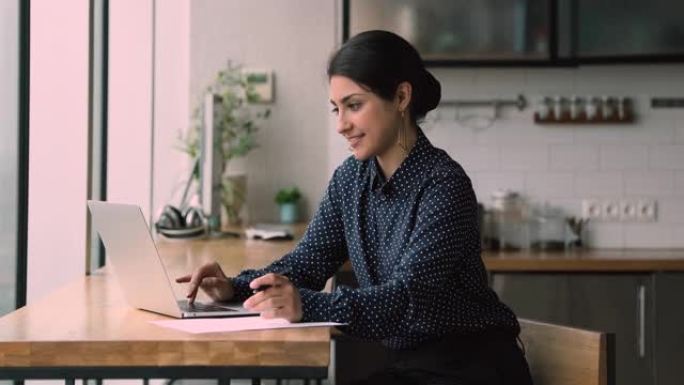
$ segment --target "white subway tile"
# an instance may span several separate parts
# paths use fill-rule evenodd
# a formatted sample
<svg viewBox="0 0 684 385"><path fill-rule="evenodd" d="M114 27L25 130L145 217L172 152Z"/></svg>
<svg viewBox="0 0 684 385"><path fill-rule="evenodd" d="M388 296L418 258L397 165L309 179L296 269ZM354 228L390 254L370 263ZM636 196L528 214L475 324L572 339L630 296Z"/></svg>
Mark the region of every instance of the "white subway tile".
<svg viewBox="0 0 684 385"><path fill-rule="evenodd" d="M675 248L684 248L684 226L674 225L675 226L671 226L671 242L670 247Z"/></svg>
<svg viewBox="0 0 684 385"><path fill-rule="evenodd" d="M674 194L674 173L671 171L625 171L624 176L625 196L638 196L642 195L649 196L666 196Z"/></svg>
<svg viewBox="0 0 684 385"><path fill-rule="evenodd" d="M670 118L666 119L658 117L652 117L646 122L642 122L638 124L628 125L624 125L622 130L624 143L639 144L670 144L674 143L675 135L674 125Z"/></svg>
<svg viewBox="0 0 684 385"><path fill-rule="evenodd" d="M581 200L576 198L558 198L554 197L549 199L546 201L554 207L559 207L566 216L570 216L581 217L582 213Z"/></svg>
<svg viewBox="0 0 684 385"><path fill-rule="evenodd" d="M423 130L426 136L434 146L447 150L450 146L457 145L471 145L475 143L473 134L471 130L459 126L452 121L438 120L434 124L426 126Z"/></svg>
<svg viewBox="0 0 684 385"><path fill-rule="evenodd" d="M652 169L673 170L684 170L684 145L658 145L650 148L649 161L650 166Z"/></svg>
<svg viewBox="0 0 684 385"><path fill-rule="evenodd" d="M477 70L475 74L475 84L482 89L495 90L497 93L503 90L523 90L526 84L526 70L521 68L483 68ZM517 94L519 91L515 91L513 95Z"/></svg>
<svg viewBox="0 0 684 385"><path fill-rule="evenodd" d="M622 231L622 225L619 223L609 223L590 221L587 225L584 235L586 245L593 248L622 248L624 245L624 239Z"/></svg>
<svg viewBox="0 0 684 385"><path fill-rule="evenodd" d="M675 130L675 144L684 144L684 119L681 119L683 120L677 123Z"/></svg>
<svg viewBox="0 0 684 385"><path fill-rule="evenodd" d="M584 144L621 144L623 141L623 136L624 126L612 124L600 125L596 125L573 125L574 139L574 143L579 145Z"/></svg>
<svg viewBox="0 0 684 385"><path fill-rule="evenodd" d="M478 144L525 145L541 145L554 143L561 144L565 143L568 144L573 143L574 137L572 130L567 127L552 127L533 123L531 115L527 116L519 117L508 119L500 119L491 128L475 131L475 139Z"/></svg>
<svg viewBox="0 0 684 385"><path fill-rule="evenodd" d="M543 93L543 96L564 95L569 95L574 90L577 71L576 69L552 68L547 68L539 69L537 68L527 69L525 79L527 92L536 92Z"/></svg>
<svg viewBox="0 0 684 385"><path fill-rule="evenodd" d="M529 146L525 145L521 146L508 146L502 145L500 149L501 153L501 169L504 170L519 171L542 170L548 169L548 148L544 146Z"/></svg>
<svg viewBox="0 0 684 385"><path fill-rule="evenodd" d="M675 193L679 196L684 196L684 171L679 171L675 172Z"/></svg>
<svg viewBox="0 0 684 385"><path fill-rule="evenodd" d="M459 162L467 172L476 171L499 171L500 160L499 157L499 146L455 146L449 146L448 151L452 158Z"/></svg>
<svg viewBox="0 0 684 385"><path fill-rule="evenodd" d="M600 168L603 170L643 170L647 168L649 163L648 147L644 145L600 145Z"/></svg>
<svg viewBox="0 0 684 385"><path fill-rule="evenodd" d="M508 189L520 192L524 189L524 173L508 172L475 172L470 174L474 189L478 198L478 201L486 205L491 205L491 193L499 189Z"/></svg>
<svg viewBox="0 0 684 385"><path fill-rule="evenodd" d="M599 167L599 146L586 144L587 145L552 145L549 147L550 157L550 169L555 170L575 170L579 171L592 170L597 170Z"/></svg>
<svg viewBox="0 0 684 385"><path fill-rule="evenodd" d="M629 248L667 248L671 247L671 229L669 225L653 223L623 223L623 229L624 247Z"/></svg>
<svg viewBox="0 0 684 385"><path fill-rule="evenodd" d="M618 197L622 195L623 191L623 178L621 172L580 172L575 175L575 196L582 198L595 197Z"/></svg>
<svg viewBox="0 0 684 385"><path fill-rule="evenodd" d="M659 198L657 201L657 222L664 224L679 224L684 225L684 198Z"/></svg>
<svg viewBox="0 0 684 385"><path fill-rule="evenodd" d="M555 198L565 198L574 196L573 183L574 174L567 172L543 172L539 173L527 173L525 180L525 192L531 196L538 199Z"/></svg>

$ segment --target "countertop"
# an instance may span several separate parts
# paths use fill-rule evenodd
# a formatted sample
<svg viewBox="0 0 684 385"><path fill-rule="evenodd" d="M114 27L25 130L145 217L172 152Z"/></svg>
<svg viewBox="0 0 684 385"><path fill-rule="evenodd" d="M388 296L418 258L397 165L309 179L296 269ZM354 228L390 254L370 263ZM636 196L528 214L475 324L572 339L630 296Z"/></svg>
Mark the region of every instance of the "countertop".
<svg viewBox="0 0 684 385"><path fill-rule="evenodd" d="M493 273L510 272L654 272L659 271L684 272L684 249L581 249L575 251L561 252L539 252L533 251L505 252L483 251L482 256L488 270Z"/></svg>

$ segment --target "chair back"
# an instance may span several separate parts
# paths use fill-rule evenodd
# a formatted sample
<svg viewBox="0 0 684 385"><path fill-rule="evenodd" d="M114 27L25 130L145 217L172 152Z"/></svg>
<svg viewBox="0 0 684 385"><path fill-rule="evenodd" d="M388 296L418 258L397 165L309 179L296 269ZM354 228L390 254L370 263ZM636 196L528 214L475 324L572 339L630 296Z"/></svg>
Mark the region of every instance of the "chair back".
<svg viewBox="0 0 684 385"><path fill-rule="evenodd" d="M520 319L521 331L520 337L524 344L526 356L535 385L614 385L614 359L615 355L614 342L614 335L610 333L594 331L523 319Z"/></svg>

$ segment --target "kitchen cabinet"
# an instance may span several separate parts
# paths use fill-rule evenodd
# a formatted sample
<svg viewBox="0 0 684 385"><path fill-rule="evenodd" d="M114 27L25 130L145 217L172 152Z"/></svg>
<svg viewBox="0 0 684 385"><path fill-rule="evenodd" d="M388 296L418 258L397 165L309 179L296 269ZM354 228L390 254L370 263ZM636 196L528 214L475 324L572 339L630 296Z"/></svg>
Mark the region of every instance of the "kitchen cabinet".
<svg viewBox="0 0 684 385"><path fill-rule="evenodd" d="M577 20L576 28L577 34L576 54L579 59L587 61L600 59L639 58L646 60L652 57L684 54L684 2L667 0L652 0L648 1L638 0L575 0Z"/></svg>
<svg viewBox="0 0 684 385"><path fill-rule="evenodd" d="M646 2L638 0L381 0L343 0L343 39L365 30L382 29L393 31L410 41L429 65L446 66L480 65L489 66L564 66L595 63L658 62L684 62L684 2L665 0L653 0Z"/></svg>
<svg viewBox="0 0 684 385"><path fill-rule="evenodd" d="M491 275L492 286L502 300L512 308L519 317L611 332L615 333L616 343L616 384L641 385L647 384L673 385L681 379L677 371L684 357L684 332L681 327L684 323L684 308L678 298L684 290L684 274L647 273L531 273L518 272L514 273L495 273Z"/></svg>
<svg viewBox="0 0 684 385"><path fill-rule="evenodd" d="M655 333L656 381L656 385L680 385L682 381L682 365L684 361L684 302L682 298L684 294L684 274L670 273L655 274L654 282L656 295L654 300L655 312Z"/></svg>

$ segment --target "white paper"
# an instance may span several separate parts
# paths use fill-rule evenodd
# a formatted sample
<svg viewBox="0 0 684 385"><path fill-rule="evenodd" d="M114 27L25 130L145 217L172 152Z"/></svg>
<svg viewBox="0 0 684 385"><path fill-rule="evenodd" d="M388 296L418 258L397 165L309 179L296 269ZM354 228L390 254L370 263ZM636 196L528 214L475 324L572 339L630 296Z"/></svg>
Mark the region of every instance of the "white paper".
<svg viewBox="0 0 684 385"><path fill-rule="evenodd" d="M181 331L194 334L205 333L228 332L234 332L252 330L261 330L291 328L324 327L337 326L343 324L331 322L291 323L284 319L265 319L258 316L254 317L211 318L163 320L149 321L156 325Z"/></svg>

